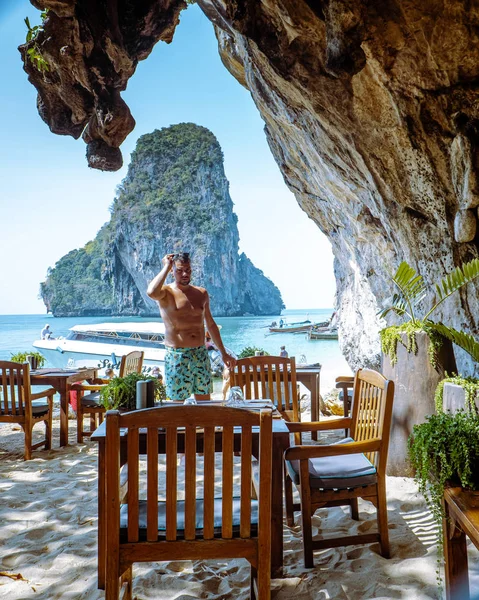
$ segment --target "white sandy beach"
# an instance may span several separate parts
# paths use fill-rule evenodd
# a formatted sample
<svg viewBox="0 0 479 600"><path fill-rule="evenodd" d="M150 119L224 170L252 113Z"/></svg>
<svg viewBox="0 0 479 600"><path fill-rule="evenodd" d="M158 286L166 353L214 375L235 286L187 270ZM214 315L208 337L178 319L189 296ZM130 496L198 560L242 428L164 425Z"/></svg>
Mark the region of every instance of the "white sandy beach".
<svg viewBox="0 0 479 600"><path fill-rule="evenodd" d="M96 588L97 450L95 443L76 444L75 421L70 421L70 447L58 449L58 421L54 421L54 449L50 451L34 451L34 460L23 462L23 434L9 425L2 426L0 441L0 597L10 600L94 600L104 598L104 592ZM333 600L392 599L427 600L437 597L436 574L436 531L429 513L411 478L388 478L388 506L392 559L386 560L380 556L375 546L353 546L316 552L314 569L305 569L302 560L301 529L284 527L284 578L273 580L272 595L275 600ZM139 600L178 599L245 599L249 597L249 567L245 560L154 563L134 565L134 596ZM374 507L360 500L360 523L351 521L342 508L317 511L314 524L319 532L342 532L348 536L357 529L366 531L373 526ZM479 580L479 560L471 551L470 572ZM12 580L7 574L19 577Z"/></svg>

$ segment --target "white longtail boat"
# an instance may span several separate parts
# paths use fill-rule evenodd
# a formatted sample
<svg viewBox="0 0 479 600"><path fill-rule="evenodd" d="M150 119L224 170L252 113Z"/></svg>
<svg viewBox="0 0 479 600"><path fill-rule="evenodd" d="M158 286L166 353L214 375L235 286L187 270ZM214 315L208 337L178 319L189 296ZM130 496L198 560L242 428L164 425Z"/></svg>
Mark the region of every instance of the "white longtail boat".
<svg viewBox="0 0 479 600"><path fill-rule="evenodd" d="M109 323L77 325L69 329L70 333L64 338L50 338L33 342L33 346L43 354L51 367L70 368L90 367L102 369L109 368L118 368L123 355L135 350L144 350L143 370L148 372L153 367L159 367L163 374L166 349L164 341L165 337L165 328L163 323L157 322L127 322L125 323ZM208 351L213 374L217 376L221 375L224 365L219 351L211 346ZM231 350L227 349L229 353L235 356Z"/></svg>
<svg viewBox="0 0 479 600"><path fill-rule="evenodd" d="M108 323L81 325L77 325L71 328L69 334L64 338L37 340L32 345L45 356L49 364L55 367L95 367L99 368L112 367L117 367L123 355L135 350L141 350L145 352L144 363L147 367L158 366L163 371L166 348L164 343L165 331L164 324L157 322L131 322L129 323Z"/></svg>

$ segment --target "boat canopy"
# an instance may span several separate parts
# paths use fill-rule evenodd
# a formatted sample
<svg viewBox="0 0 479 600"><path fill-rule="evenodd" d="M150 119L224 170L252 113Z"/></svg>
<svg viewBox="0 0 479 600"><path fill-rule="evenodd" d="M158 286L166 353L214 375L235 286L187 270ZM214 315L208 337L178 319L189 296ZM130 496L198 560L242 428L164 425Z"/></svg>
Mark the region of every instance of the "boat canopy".
<svg viewBox="0 0 479 600"><path fill-rule="evenodd" d="M118 334L133 334L137 333L150 334L165 334L165 327L163 323L157 322L127 322L125 323L111 323L89 324L76 325L70 328L71 331L87 333L100 333L113 335Z"/></svg>

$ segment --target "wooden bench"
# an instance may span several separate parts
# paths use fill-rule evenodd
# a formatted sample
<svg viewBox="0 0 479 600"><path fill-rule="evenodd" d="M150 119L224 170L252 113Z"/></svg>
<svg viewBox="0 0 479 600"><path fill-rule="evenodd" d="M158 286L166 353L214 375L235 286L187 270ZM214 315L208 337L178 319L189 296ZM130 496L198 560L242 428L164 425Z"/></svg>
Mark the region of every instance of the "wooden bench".
<svg viewBox="0 0 479 600"><path fill-rule="evenodd" d="M466 542L466 535L479 550L479 491L466 491L458 487L446 488L444 495L445 518L443 524L446 594L447 600L469 600L468 564Z"/></svg>

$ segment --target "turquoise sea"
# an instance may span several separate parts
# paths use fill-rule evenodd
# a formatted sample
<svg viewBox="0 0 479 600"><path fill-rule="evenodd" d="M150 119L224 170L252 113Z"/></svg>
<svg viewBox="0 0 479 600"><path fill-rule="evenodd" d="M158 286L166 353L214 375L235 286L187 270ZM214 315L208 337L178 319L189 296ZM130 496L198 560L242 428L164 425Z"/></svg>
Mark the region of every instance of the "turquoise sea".
<svg viewBox="0 0 479 600"><path fill-rule="evenodd" d="M269 334L268 327L272 321L277 321L281 318L289 323L302 321L308 318L313 322L319 322L327 320L332 315L333 309L303 309L299 310L284 310L281 316L255 317L216 317L216 321L221 327L221 333L224 344L238 355L245 346L254 346L262 348L271 354L279 354L281 345L285 345L290 356L295 356L298 362L303 355L308 363L320 362L322 366L321 384L322 392L331 388L337 375L346 374L351 372L340 352L337 340L308 340L306 334L279 333ZM155 319L99 317L55 317L44 315L0 315L0 360L8 360L13 352L34 350L31 343L39 338L41 330L47 322L55 337L67 335L70 327L79 324L110 322L161 321L161 319Z"/></svg>

